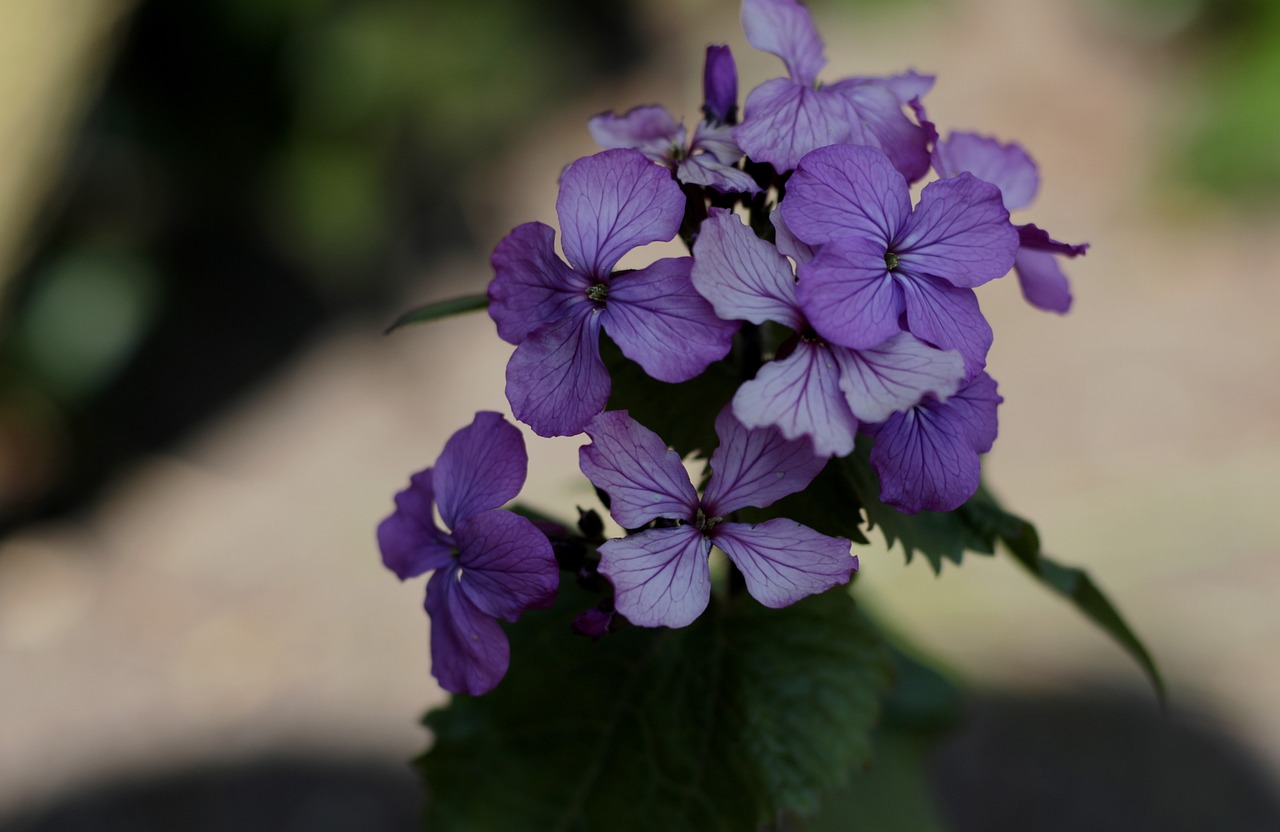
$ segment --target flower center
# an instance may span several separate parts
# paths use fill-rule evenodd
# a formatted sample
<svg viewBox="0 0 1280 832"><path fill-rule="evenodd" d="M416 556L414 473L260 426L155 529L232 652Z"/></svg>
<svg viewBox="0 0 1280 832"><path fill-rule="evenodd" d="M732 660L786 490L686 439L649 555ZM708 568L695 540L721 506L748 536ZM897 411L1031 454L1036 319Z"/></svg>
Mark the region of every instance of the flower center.
<svg viewBox="0 0 1280 832"><path fill-rule="evenodd" d="M696 515L695 524L699 531L705 534L709 533L715 526L723 522L725 518L718 516L712 517L708 517L702 508L698 507Z"/></svg>
<svg viewBox="0 0 1280 832"><path fill-rule="evenodd" d="M608 296L608 286L604 283L597 283L587 288L586 293L589 299L594 302L603 304L606 300Z"/></svg>
<svg viewBox="0 0 1280 832"><path fill-rule="evenodd" d="M891 251L887 251L885 254L885 260L886 268L891 271L895 269L899 264L899 259L897 254Z"/></svg>

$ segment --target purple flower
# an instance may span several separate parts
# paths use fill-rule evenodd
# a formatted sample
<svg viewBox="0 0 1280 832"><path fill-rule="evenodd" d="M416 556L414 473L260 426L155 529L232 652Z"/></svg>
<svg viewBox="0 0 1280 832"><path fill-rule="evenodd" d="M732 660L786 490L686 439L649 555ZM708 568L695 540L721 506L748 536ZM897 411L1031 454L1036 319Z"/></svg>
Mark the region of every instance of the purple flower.
<svg viewBox="0 0 1280 832"><path fill-rule="evenodd" d="M763 365L754 378L741 386L732 400L733 415L749 428L776 427L788 441L808 436L817 456L846 456L853 448L859 421L879 422L918 403L927 392L944 399L955 392L965 368L958 352L933 349L907 332L898 332L879 344L856 350L823 341L812 330L797 299L792 268L780 251L759 238L732 213L713 208L695 245L692 279L696 289L711 302L718 316L760 324L771 320L797 332L787 351ZM808 256L801 244L795 242L775 211L778 239L801 262Z"/></svg>
<svg viewBox="0 0 1280 832"><path fill-rule="evenodd" d="M758 49L779 56L787 66L789 77L770 80L754 89L747 97L743 122L733 134L750 159L771 164L780 172L794 169L804 155L817 148L837 144L869 145L882 149L904 176L913 181L927 173L929 162L925 132L906 117L902 106L928 92L934 78L913 73L889 78L849 78L824 86L816 80L826 62L822 44L807 8L796 0L744 0L741 17L747 40Z"/></svg>
<svg viewBox="0 0 1280 832"><path fill-rule="evenodd" d="M1033 200L1039 185L1038 169L1026 151L1015 143L1003 144L994 139L960 131L936 143L932 158L933 167L944 179L967 172L1000 188L1005 206L1010 212L1028 207ZM1073 257L1085 254L1088 244L1072 245L1053 240L1048 233L1033 224L1018 226L1020 245L1014 266L1024 298L1037 308L1062 314L1069 310L1072 300L1069 284L1054 255Z"/></svg>
<svg viewBox="0 0 1280 832"><path fill-rule="evenodd" d="M580 449L580 467L594 485L608 493L613 517L626 528L638 528L662 517L676 524L643 531L602 544L600 570L614 584L616 610L637 625L683 627L697 618L708 605L711 587L707 557L713 544L725 552L742 573L749 593L766 606L781 607L848 581L857 564L847 540L824 536L794 521L780 518L753 525L726 520L733 512L749 506L764 507L807 486L823 467L826 460L813 457L807 442L789 442L776 430L747 430L725 408L714 423L721 442L709 461L713 474L700 499L676 453L622 410L599 414L586 428L593 442Z"/></svg>
<svg viewBox="0 0 1280 832"><path fill-rule="evenodd" d="M515 416L543 436L573 435L606 406L611 382L599 352L599 333L603 327L627 357L639 363L650 376L669 383L690 380L728 352L736 324L721 321L689 282L690 257L661 259L638 271L612 271L620 258L633 247L673 238L679 228L685 201L678 185L635 150L610 150L573 162L563 174L557 206L567 264L556 255L553 229L537 221L519 226L497 245L491 260L496 275L488 288L490 314L502 339L518 346L508 364L506 392Z"/></svg>
<svg viewBox="0 0 1280 832"><path fill-rule="evenodd" d="M527 457L520 431L495 412L479 412L472 424L456 432L448 441L435 466L412 475L409 487L395 495L396 510L378 526L377 535L384 565L403 580L434 570L427 587L425 607L431 621L432 673L444 688L455 693L484 694L504 677L509 663L509 643L497 619L515 621L524 610L551 605L558 585L558 569L549 541L529 520L499 508L517 495L526 477ZM448 531L440 529L433 518L436 510Z"/></svg>
<svg viewBox="0 0 1280 832"><path fill-rule="evenodd" d="M984 371L944 402L928 397L908 411L894 415L871 431L877 437L869 459L880 480L881 500L907 513L923 511L950 511L960 506L976 492L980 477L980 455L989 451L997 435L997 406L1003 401L996 391L996 382Z"/></svg>
<svg viewBox="0 0 1280 832"><path fill-rule="evenodd" d="M704 99L703 109L706 120L716 124L733 124L736 119L738 87L736 65L729 47L725 45L708 45L706 54L703 79Z"/></svg>
<svg viewBox="0 0 1280 832"><path fill-rule="evenodd" d="M993 337L972 288L1008 273L1018 248L1018 234L1010 223L998 189L968 174L928 184L913 212L907 182L882 152L871 147L842 145L817 149L805 157L790 180L780 210L790 232L802 242L819 247L816 256L799 267L798 299L815 331L829 342L856 349L877 345L904 328L937 348L958 350L964 359L967 379L981 371Z"/></svg>

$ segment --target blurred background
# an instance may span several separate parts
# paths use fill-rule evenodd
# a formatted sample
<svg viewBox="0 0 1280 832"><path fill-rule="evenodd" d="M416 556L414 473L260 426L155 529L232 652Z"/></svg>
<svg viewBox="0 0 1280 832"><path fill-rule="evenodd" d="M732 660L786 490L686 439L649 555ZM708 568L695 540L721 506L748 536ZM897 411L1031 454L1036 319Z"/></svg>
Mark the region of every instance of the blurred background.
<svg viewBox="0 0 1280 832"><path fill-rule="evenodd" d="M421 797L404 763L428 743L417 716L445 699L429 675L420 584L400 585L379 566L372 530L403 483L478 409L503 409L504 346L483 314L381 335L396 314L420 302L484 290L491 247L516 223L551 222L560 167L593 151L584 123L592 113L658 102L691 125L699 118L702 47L727 41L739 61L742 95L782 67L745 46L733 0L185 0L4 0L0 12L0 829L410 829ZM1014 217L1093 248L1069 267L1077 306L1063 319L1028 308L1010 280L979 293L997 336L989 364L1006 400L987 478L1009 507L1036 522L1050 553L1089 569L1152 648L1170 680L1174 709L1164 718L1121 652L1004 558L973 557L942 575L880 548L862 554L861 597L975 694L967 723L943 741L924 800L954 829L1279 829L1280 671L1273 646L1280 634L1280 326L1280 4L1269 0L813 0L834 78L918 69L940 76L926 103L940 130L969 129L1024 143L1042 167L1035 207ZM576 440L536 441L525 501L562 517L594 499L576 470Z"/></svg>

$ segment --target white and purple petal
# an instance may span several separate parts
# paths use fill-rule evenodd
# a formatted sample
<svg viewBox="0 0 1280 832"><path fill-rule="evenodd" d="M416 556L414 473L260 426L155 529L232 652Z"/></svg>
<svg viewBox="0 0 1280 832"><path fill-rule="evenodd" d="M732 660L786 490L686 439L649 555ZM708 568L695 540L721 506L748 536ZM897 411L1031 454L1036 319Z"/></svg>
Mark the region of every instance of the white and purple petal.
<svg viewBox="0 0 1280 832"><path fill-rule="evenodd" d="M809 596L846 583L858 566L858 559L851 554L849 540L826 536L787 518L776 518L760 524L723 523L712 530L712 542L728 555L743 575L749 593L763 605L773 608L783 607Z"/></svg>
<svg viewBox="0 0 1280 832"><path fill-rule="evenodd" d="M875 347L860 350L832 347L831 351L840 369L840 387L852 412L861 422L882 422L894 413L903 411L915 405L928 393L943 400L955 393L965 372L963 357L955 350L939 350L926 344L908 332L901 332Z"/></svg>
<svg viewBox="0 0 1280 832"><path fill-rule="evenodd" d="M639 150L652 161L662 164L670 163L675 148L684 149L686 136L683 126L673 118L665 108L657 105L647 105L634 108L621 115L608 112L598 114L588 119L588 130L593 140L603 149L618 149L629 148Z"/></svg>
<svg viewBox="0 0 1280 832"><path fill-rule="evenodd" d="M512 345L521 343L534 329L570 315L574 307L588 302L584 294L591 281L572 270L554 251L554 230L542 223L532 222L517 227L497 245L490 260L495 274L488 287L488 312L497 325L499 336Z"/></svg>
<svg viewBox="0 0 1280 832"><path fill-rule="evenodd" d="M779 252L788 257L798 266L811 260L816 253L816 247L808 245L796 238L787 225L781 211L775 210L770 214L770 220L775 230L775 244Z"/></svg>
<svg viewBox="0 0 1280 832"><path fill-rule="evenodd" d="M695 526L686 524L673 527L648 530L623 538L610 540L599 547L600 559L599 571L608 578L615 588L615 608L635 625L650 627L683 627L691 623L705 610L710 598L709 543Z"/></svg>
<svg viewBox="0 0 1280 832"><path fill-rule="evenodd" d="M747 41L755 48L777 56L783 60L792 79L801 85L812 86L825 62L822 43L807 7L796 0L744 0L741 12L741 20Z"/></svg>
<svg viewBox="0 0 1280 832"><path fill-rule="evenodd" d="M828 347L800 339L791 355L764 364L753 379L741 385L732 402L734 416L744 425L751 428L777 427L785 438L792 440L808 437L812 444L814 454L820 457L843 456L852 451L858 425L839 388L839 371Z"/></svg>
<svg viewBox="0 0 1280 832"><path fill-rule="evenodd" d="M461 570L455 567L437 572L428 582L425 607L431 620L430 635L433 674L443 688L451 692L477 696L489 692L501 681L509 666L509 644L506 636L496 619L477 608L462 590L460 582Z"/></svg>
<svg viewBox="0 0 1280 832"><path fill-rule="evenodd" d="M892 245L902 269L941 278L958 287L972 288L1004 275L1011 269L1019 243L1018 232L1010 222L998 188L967 173L962 173L956 178L934 181L924 188L918 205Z"/></svg>
<svg viewBox="0 0 1280 832"><path fill-rule="evenodd" d="M785 77L767 81L753 89L746 99L743 122L733 131L733 136L746 155L755 161L769 163L779 172L794 170L805 155L814 149L848 141L857 125L851 120L848 103L839 95L793 82Z"/></svg>
<svg viewBox="0 0 1280 832"><path fill-rule="evenodd" d="M461 569L461 589L475 606L487 614L513 622L527 609L545 608L553 602L558 585L559 569L548 538L538 530L530 520L505 510L497 509L470 516L460 522L454 533L459 549L458 565Z"/></svg>
<svg viewBox="0 0 1280 832"><path fill-rule="evenodd" d="M563 173L557 203L564 253L577 272L593 278L601 278L608 275L622 256L633 248L653 242L670 240L678 232L686 199L669 171L654 165L639 151L628 149L613 149L574 161Z"/></svg>
<svg viewBox="0 0 1280 832"><path fill-rule="evenodd" d="M981 312L976 293L971 289L957 288L943 280L925 275L914 275L900 272L898 282L903 294L908 331L942 350L957 350L964 360L966 378L972 378L985 367L987 354L993 341L993 332Z"/></svg>
<svg viewBox="0 0 1280 832"><path fill-rule="evenodd" d="M1029 206L1035 197L1039 184L1039 175L1035 163L1022 147L1015 143L1004 144L994 139L967 132L954 132L944 140L936 142L932 158L933 167L942 178L953 178L966 171L1000 189L1005 207L1011 212Z"/></svg>
<svg viewBox="0 0 1280 832"><path fill-rule="evenodd" d="M910 197L907 182L883 151L868 146L836 145L819 148L806 155L787 184L787 193L779 207L791 232L807 244L823 244L853 236L866 236L887 244L895 239L911 213Z"/></svg>
<svg viewBox="0 0 1280 832"><path fill-rule="evenodd" d="M456 530L461 521L475 514L500 507L517 496L527 476L527 456L521 431L496 412L483 411L476 414L471 424L455 432L446 443L434 469L433 483L441 518L449 529Z"/></svg>
<svg viewBox="0 0 1280 832"><path fill-rule="evenodd" d="M899 319L904 308L902 293L887 265L885 248L879 241L858 236L851 236L822 247L813 259L799 267L798 299L807 320L822 337L831 343L853 348L867 348L881 343L901 330Z"/></svg>
<svg viewBox="0 0 1280 832"><path fill-rule="evenodd" d="M791 266L778 250L759 238L733 212L713 207L693 247L694 260L691 276L694 287L713 307L717 316L726 320L744 320L757 325L772 320L799 331L805 323L796 298L795 277Z"/></svg>
<svg viewBox="0 0 1280 832"><path fill-rule="evenodd" d="M515 417L529 426L540 436L571 436L580 433L587 422L605 408L610 390L610 377L599 353L600 316L593 308L539 329L516 348L506 367L506 394Z"/></svg>
<svg viewBox="0 0 1280 832"><path fill-rule="evenodd" d="M625 528L638 528L658 517L691 521L695 518L698 504L697 494L676 452L668 448L657 434L632 419L626 411L608 411L594 418L585 428L593 442L579 448L580 468L592 483L609 495L611 515Z"/></svg>
<svg viewBox="0 0 1280 832"><path fill-rule="evenodd" d="M755 194L761 190L755 180L748 174L729 164L725 164L718 160L716 156L709 152L688 156L680 161L676 168L676 178L683 183L703 186L711 188L722 193L742 193Z"/></svg>
<svg viewBox="0 0 1280 832"><path fill-rule="evenodd" d="M403 580L449 565L453 559L454 547L451 538L436 526L434 518L433 470L428 468L411 476L409 487L395 494L396 510L380 523L377 530L377 538L384 565Z"/></svg>
<svg viewBox="0 0 1280 832"><path fill-rule="evenodd" d="M641 270L616 276L609 290L609 296L601 316L603 327L626 356L635 361L653 378L670 383L686 381L702 373L708 365L726 356L732 345L732 337L741 324L719 318L710 303L697 292L689 278L694 259L683 257L662 259Z"/></svg>
<svg viewBox="0 0 1280 832"><path fill-rule="evenodd" d="M743 507L765 508L777 500L806 488L825 466L828 457L815 455L811 443L804 436L790 441L775 427L748 429L734 416L730 407L725 407L716 418L714 427L721 442L709 460L712 475L704 493L702 504L706 513L713 516L725 516Z"/></svg>

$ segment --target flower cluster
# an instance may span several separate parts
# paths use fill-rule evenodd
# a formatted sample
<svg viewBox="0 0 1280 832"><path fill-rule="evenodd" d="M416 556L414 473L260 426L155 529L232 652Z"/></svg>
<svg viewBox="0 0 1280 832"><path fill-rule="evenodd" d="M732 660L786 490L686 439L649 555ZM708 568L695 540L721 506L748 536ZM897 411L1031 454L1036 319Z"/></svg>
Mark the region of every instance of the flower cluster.
<svg viewBox="0 0 1280 832"><path fill-rule="evenodd" d="M1027 300L1041 309L1065 313L1072 299L1057 258L1083 255L1086 246L1061 244L1035 225L1012 225L1009 211L1027 207L1039 184L1035 165L1021 147L961 131L942 139L921 104L935 78L917 73L818 82L826 58L809 11L799 0L743 0L742 23L750 45L781 58L788 72L751 90L738 119L736 67L727 46L707 49L702 116L692 134L661 105L592 116L587 129L603 150L566 167L557 200L562 258L552 228L536 221L516 227L494 249L487 307L500 337L514 345L505 390L515 417L541 436L589 435L579 462L627 536L593 542L596 572L613 587L612 607L594 611L588 631L601 634L614 611L637 626L685 626L702 614L711 597L710 548L724 551L752 597L774 608L847 582L858 565L849 544L782 517L751 525L737 515L805 489L831 458L851 455L859 433L875 440L870 455L883 502L907 513L954 510L976 492L981 460L996 438L999 395L984 367L993 338L974 289L1015 270ZM427 594L436 675L447 689L478 693L493 687L505 671L507 642L497 621L550 602L558 569L546 533L499 506L514 497L524 477L525 453L517 429L490 412L452 438L434 468L417 474L378 533L385 563L402 578L435 569ZM736 391L717 414L689 412L689 420L714 418L718 442L701 496L665 440L622 410L607 411L613 381L600 349L606 335L625 356L661 383L687 382L723 360L743 374ZM680 235L691 251L635 269L617 268L629 251ZM913 206L910 187L935 173ZM451 533L434 524L433 503Z"/></svg>

